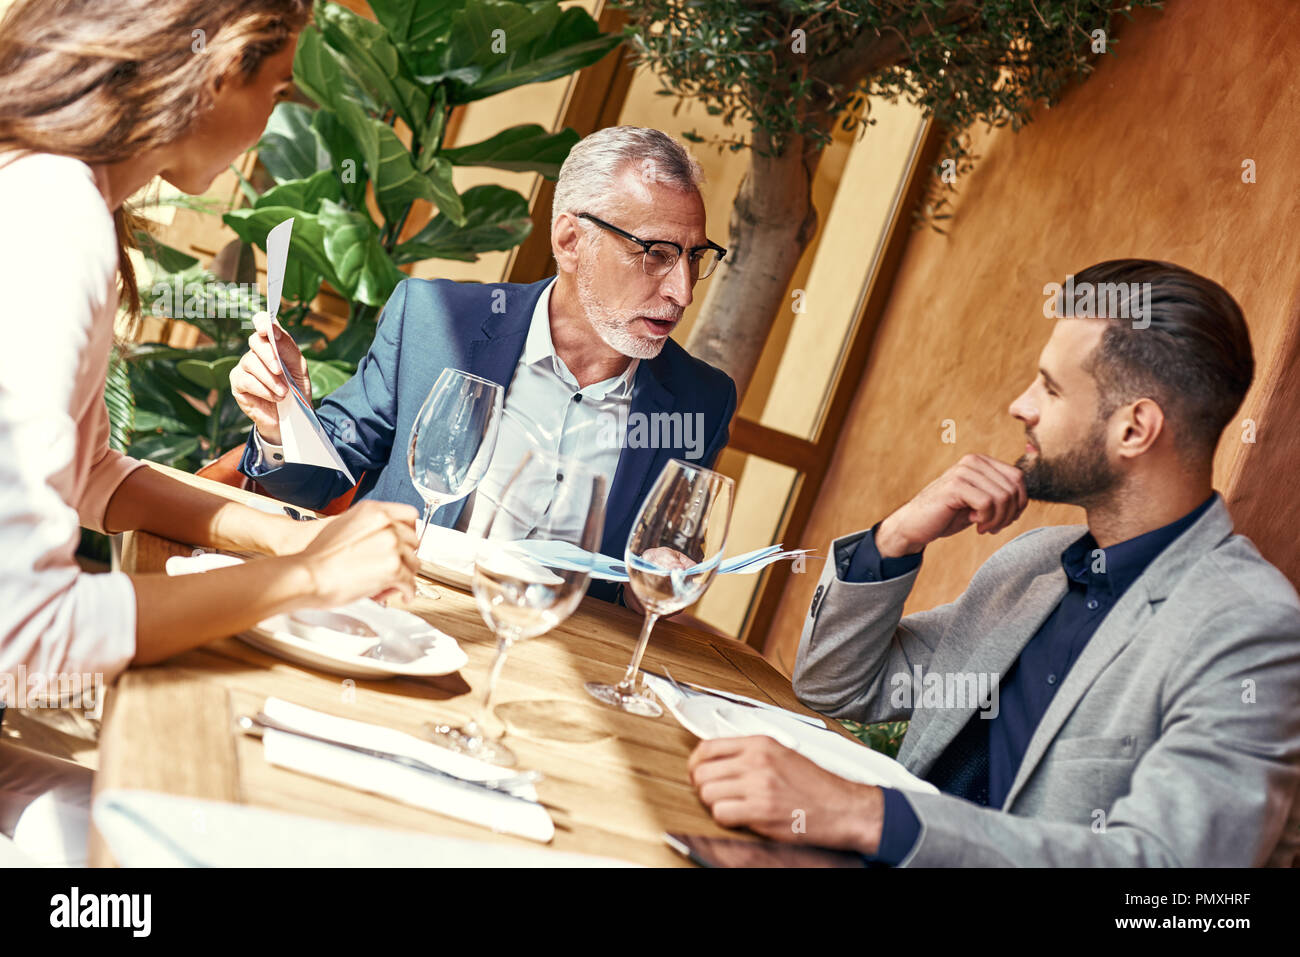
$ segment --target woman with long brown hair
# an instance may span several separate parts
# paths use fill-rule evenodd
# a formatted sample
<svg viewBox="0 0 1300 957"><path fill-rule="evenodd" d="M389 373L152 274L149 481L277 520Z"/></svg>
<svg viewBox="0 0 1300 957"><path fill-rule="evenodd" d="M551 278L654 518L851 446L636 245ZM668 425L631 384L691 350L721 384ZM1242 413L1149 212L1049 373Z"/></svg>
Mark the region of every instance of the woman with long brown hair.
<svg viewBox="0 0 1300 957"><path fill-rule="evenodd" d="M401 505L368 502L336 519L310 523L272 516L193 488L110 449L104 387L118 303L138 317L141 302L127 251L135 225L124 201L158 176L187 193L202 193L229 163L258 139L277 99L290 90L297 35L311 13L307 0L17 0L0 21L0 287L4 344L0 349L0 704L19 676L102 673L107 682L129 664L157 662L212 639L238 632L274 613L309 606L332 606L373 594L414 594L414 509ZM80 573L74 559L79 524L102 531L143 529L177 541L270 555L241 565L188 576ZM49 782L48 767L25 775L14 748L0 749L0 832L11 830L18 811Z"/></svg>

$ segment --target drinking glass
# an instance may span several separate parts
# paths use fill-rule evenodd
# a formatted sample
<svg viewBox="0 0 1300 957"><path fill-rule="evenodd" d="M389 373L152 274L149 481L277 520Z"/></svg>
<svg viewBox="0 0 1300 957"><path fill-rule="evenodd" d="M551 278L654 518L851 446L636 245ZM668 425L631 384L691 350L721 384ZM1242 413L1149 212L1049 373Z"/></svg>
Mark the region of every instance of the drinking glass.
<svg viewBox="0 0 1300 957"><path fill-rule="evenodd" d="M619 684L588 682L585 689L602 702L648 718L662 716L662 708L643 686L638 688L639 667L653 627L660 616L676 613L697 601L709 587L720 564L728 532L734 494L734 482L724 475L680 460L669 461L640 509L626 546L625 560L631 588L645 609L645 620L631 664Z"/></svg>
<svg viewBox="0 0 1300 957"><path fill-rule="evenodd" d="M424 402L413 424L408 451L408 466L412 482L425 504L417 550L436 510L473 492L488 469L495 448L502 415L504 394L501 385L456 369L445 369L439 376ZM420 587L419 592L423 597L437 599L436 590Z"/></svg>
<svg viewBox="0 0 1300 957"><path fill-rule="evenodd" d="M583 599L604 526L606 478L576 460L535 448L526 454L500 495L485 536L477 548L472 586L478 609L497 640L497 650L480 710L487 722L494 690L509 650L519 641L541 636L566 619ZM440 745L498 765L514 766L516 756L501 740L505 733L493 734L474 719L458 728L428 725L429 736ZM549 567L543 562L558 554L563 557L559 567Z"/></svg>

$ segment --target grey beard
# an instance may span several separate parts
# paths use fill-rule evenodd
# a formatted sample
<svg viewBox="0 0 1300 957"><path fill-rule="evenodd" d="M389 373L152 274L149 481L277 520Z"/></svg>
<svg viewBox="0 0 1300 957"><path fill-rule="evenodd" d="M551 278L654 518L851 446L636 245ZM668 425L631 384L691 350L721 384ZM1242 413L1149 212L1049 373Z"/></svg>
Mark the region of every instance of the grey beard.
<svg viewBox="0 0 1300 957"><path fill-rule="evenodd" d="M627 322L621 322L618 316L602 304L591 290L592 270L588 263L579 266L577 277L577 289L578 297L588 320L602 341L621 354L637 359L652 359L658 356L668 338L656 341L635 336L629 331Z"/></svg>

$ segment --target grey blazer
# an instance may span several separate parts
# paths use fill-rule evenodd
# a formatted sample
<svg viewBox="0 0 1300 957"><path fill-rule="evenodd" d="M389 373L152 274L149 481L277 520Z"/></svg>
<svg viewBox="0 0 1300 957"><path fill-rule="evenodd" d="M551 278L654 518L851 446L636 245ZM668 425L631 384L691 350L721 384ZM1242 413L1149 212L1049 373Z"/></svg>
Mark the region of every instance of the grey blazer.
<svg viewBox="0 0 1300 957"><path fill-rule="evenodd" d="M1036 729L1002 809L984 807L952 795L903 792L921 823L920 838L902 866L1294 866L1300 856L1300 600L1291 584L1242 536L1233 534L1228 509L1218 496L1206 513L1154 560L1109 613L1077 659ZM911 719L898 758L912 772L923 777L981 704L959 690L968 673L1003 676L1067 590L1060 553L1086 530L1084 526L1037 528L1004 545L979 568L963 595L950 604L902 618L902 608L919 570L882 582L848 583L842 577L861 532L835 540L802 634L793 681L799 700L824 714L866 722ZM941 679L954 692L945 698L916 686L918 676L933 692Z"/></svg>

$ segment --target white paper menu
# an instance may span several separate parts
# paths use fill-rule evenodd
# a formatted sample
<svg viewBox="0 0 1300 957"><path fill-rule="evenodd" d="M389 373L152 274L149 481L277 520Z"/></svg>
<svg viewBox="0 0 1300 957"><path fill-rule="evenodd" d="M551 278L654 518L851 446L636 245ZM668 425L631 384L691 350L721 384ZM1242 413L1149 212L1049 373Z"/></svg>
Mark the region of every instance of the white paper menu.
<svg viewBox="0 0 1300 957"><path fill-rule="evenodd" d="M273 331L280 301L293 221L292 217L272 228L267 237L267 271L268 313L260 313L252 319L256 330L267 334L289 391L288 395L277 403L277 409L285 462L303 464L335 469L342 472L353 485L356 480L341 459L319 419L288 373L280 356Z"/></svg>

